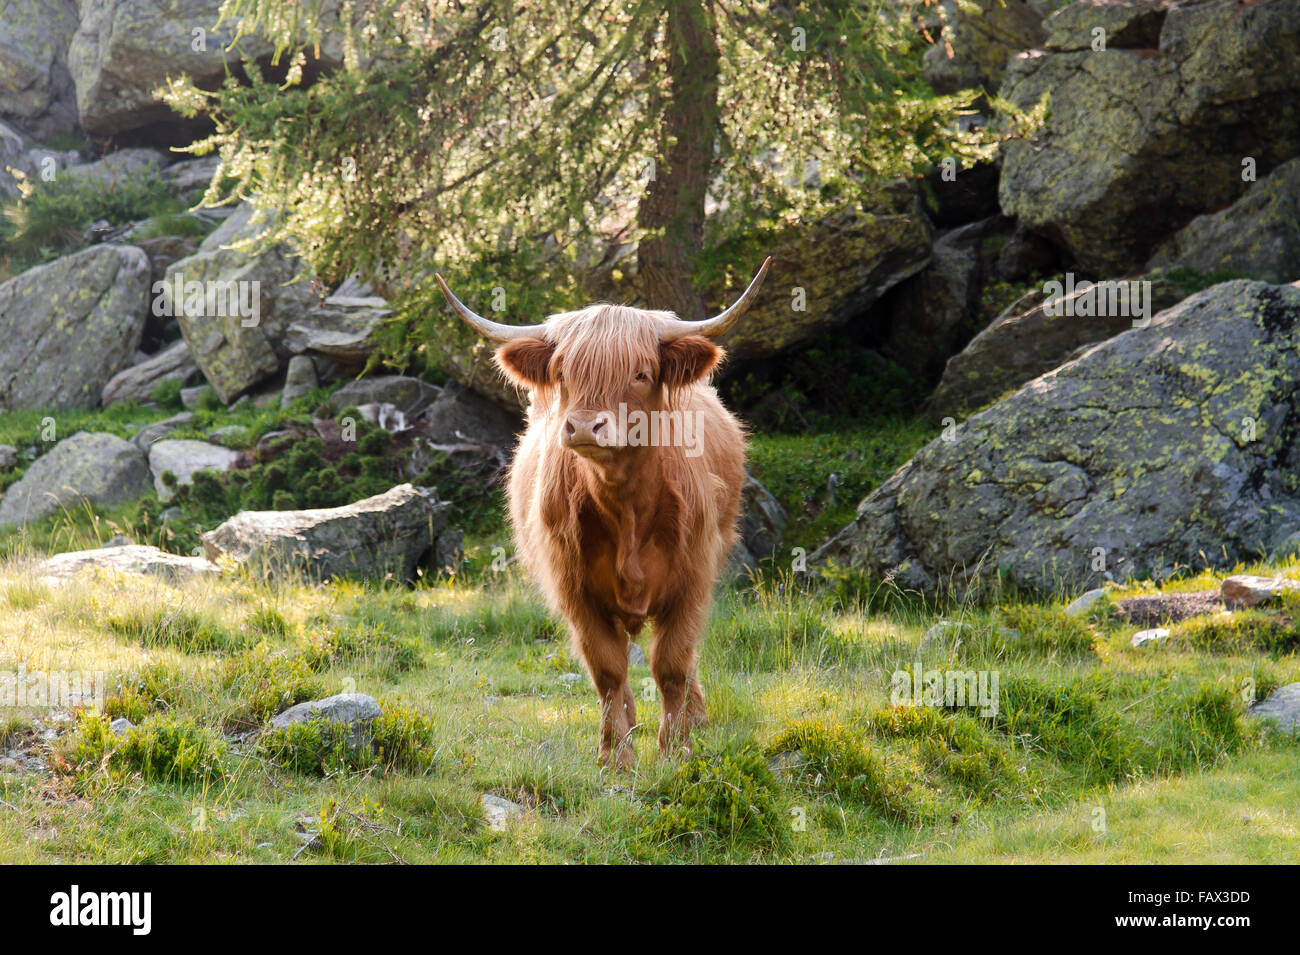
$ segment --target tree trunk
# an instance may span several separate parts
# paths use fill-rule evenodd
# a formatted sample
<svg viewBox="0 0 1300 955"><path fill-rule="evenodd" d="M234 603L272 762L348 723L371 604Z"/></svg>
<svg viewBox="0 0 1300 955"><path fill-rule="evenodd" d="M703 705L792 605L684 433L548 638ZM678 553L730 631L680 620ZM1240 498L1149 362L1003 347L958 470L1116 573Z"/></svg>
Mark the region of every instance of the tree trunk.
<svg viewBox="0 0 1300 955"><path fill-rule="evenodd" d="M651 308L668 309L687 319L703 318L703 304L692 285L692 268L702 245L705 199L719 124L718 91L719 53L708 0L670 0L665 28L668 55L666 75L656 89L651 108L663 118L653 178L638 206L638 224L651 233L638 245L639 290Z"/></svg>

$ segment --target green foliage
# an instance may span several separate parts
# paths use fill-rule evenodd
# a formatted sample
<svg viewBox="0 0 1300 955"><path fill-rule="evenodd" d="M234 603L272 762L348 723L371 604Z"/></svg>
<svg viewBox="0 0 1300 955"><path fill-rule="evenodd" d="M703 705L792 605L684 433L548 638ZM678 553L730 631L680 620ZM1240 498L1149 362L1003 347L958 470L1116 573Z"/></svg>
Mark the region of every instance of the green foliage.
<svg viewBox="0 0 1300 955"><path fill-rule="evenodd" d="M319 678L310 657L284 650L272 650L264 641L247 652L225 660L218 671L217 682L221 690L238 701L233 710L226 715L226 725L237 728L258 726L274 715L298 703L320 697L324 692L324 684Z"/></svg>
<svg viewBox="0 0 1300 955"><path fill-rule="evenodd" d="M637 210L646 211L648 164L661 162L680 97L669 94L671 60L719 63L717 127L691 130L719 148L707 150L710 190L720 210L707 223L704 247L717 248L738 235L771 233L862 201L899 176L919 172L946 155L970 163L987 157L993 145L983 130L963 131L955 121L974 94L936 98L920 73L924 42L912 19L924 5L878 0L733 8L603 0L578 7L550 0L521 9L509 0L486 0L432 14L423 0L386 0L345 8L352 17L338 26L348 51L346 68L304 86L303 30L309 42L324 21L309 22L298 0L226 0L224 13L279 46L284 58L274 78L247 64L251 82L206 93L187 81L173 82L166 98L180 113L212 116L217 132L200 147L221 149L243 195L256 193L284 213L277 230L298 237L315 270L329 279L385 267L403 289L385 352L391 362L423 364L429 342L446 349L448 335L468 354L469 335L449 324L430 278L435 265L460 288L501 288L515 315L541 316L581 300L575 276L615 245L648 237ZM704 42L685 37L678 18L702 19Z"/></svg>
<svg viewBox="0 0 1300 955"><path fill-rule="evenodd" d="M321 671L342 663L365 661L380 673L392 678L418 667L423 663L419 647L413 642L396 635L380 624L371 626L323 628L306 640L301 651L313 670Z"/></svg>
<svg viewBox="0 0 1300 955"><path fill-rule="evenodd" d="M993 720L998 729L1026 745L1074 768L1091 781L1099 783L1115 782L1136 768L1138 755L1136 745L1118 714L1094 693L1076 683L1061 681L1048 683L1029 676L1012 676L1001 679L999 711Z"/></svg>
<svg viewBox="0 0 1300 955"><path fill-rule="evenodd" d="M305 775L325 775L378 769L387 772L425 773L432 768L436 760L435 729L430 720L410 707L394 703L382 703L382 714L354 739L353 728L322 719L316 719L282 728L269 728L258 737L258 752L264 758L292 772Z"/></svg>
<svg viewBox="0 0 1300 955"><path fill-rule="evenodd" d="M102 626L117 637L137 641L144 647L171 647L190 653L199 653L215 651L227 652L251 646L252 640L246 632L232 631L205 613L180 606L163 604L134 605L128 609L110 614L103 619Z"/></svg>
<svg viewBox="0 0 1300 955"><path fill-rule="evenodd" d="M934 435L934 428L920 420L884 419L867 426L822 433L752 435L749 450L749 466L755 477L777 498L791 515L792 526L786 535L787 543L811 550L850 521L861 498L882 483Z"/></svg>
<svg viewBox="0 0 1300 955"><path fill-rule="evenodd" d="M101 220L117 225L178 211L182 205L171 194L166 184L156 176L141 173L123 176L111 184L64 175L51 182L32 180L22 196L5 204L2 211L5 225L0 231L0 258L8 258L12 271L20 271L63 254L81 244L84 231L91 223Z"/></svg>
<svg viewBox="0 0 1300 955"><path fill-rule="evenodd" d="M146 781L186 785L214 780L225 773L226 745L216 734L201 728L191 719L168 715L156 715L121 736L109 730L109 720L103 717L83 716L74 735L65 744L61 757L64 765L81 774L91 773L102 766L111 775L136 774Z"/></svg>
<svg viewBox="0 0 1300 955"><path fill-rule="evenodd" d="M890 763L869 748L859 734L843 724L828 724L821 720L803 720L788 725L769 745L768 752L773 755L786 754L790 769L810 792L832 794L844 800L867 806L888 820L915 826L938 817L940 808L934 794L902 766Z"/></svg>
<svg viewBox="0 0 1300 955"><path fill-rule="evenodd" d="M646 795L652 803L648 820L638 835L645 843L660 847L679 840L750 844L769 849L781 849L788 841L788 828L775 795L775 781L764 757L751 743L699 752L674 770L667 780L652 788Z"/></svg>

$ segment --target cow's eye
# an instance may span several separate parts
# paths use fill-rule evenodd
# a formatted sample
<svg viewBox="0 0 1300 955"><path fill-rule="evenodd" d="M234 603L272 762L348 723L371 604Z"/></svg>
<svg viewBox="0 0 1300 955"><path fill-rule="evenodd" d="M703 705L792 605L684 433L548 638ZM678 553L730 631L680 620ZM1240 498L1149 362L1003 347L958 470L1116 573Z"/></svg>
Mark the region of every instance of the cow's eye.
<svg viewBox="0 0 1300 955"><path fill-rule="evenodd" d="M636 374L635 381L638 382L649 382L649 376L644 372Z"/></svg>

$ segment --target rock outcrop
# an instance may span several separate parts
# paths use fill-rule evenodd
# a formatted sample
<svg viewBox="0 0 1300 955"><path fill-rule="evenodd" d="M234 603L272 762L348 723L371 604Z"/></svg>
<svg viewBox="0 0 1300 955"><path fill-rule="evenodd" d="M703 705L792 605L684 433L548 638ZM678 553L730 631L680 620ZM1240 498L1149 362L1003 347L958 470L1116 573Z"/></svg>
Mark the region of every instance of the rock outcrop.
<svg viewBox="0 0 1300 955"><path fill-rule="evenodd" d="M1300 279L1300 157L1283 164L1251 187L1243 197L1227 209L1195 219L1159 248L1148 264L1148 269L1184 267L1204 274L1225 272L1276 283L1285 283Z"/></svg>
<svg viewBox="0 0 1300 955"><path fill-rule="evenodd" d="M432 554L446 522L450 505L439 501L434 490L402 484L385 493L338 508L286 511L241 512L201 538L208 557L215 561L224 554L262 576L304 575L313 580L340 577L403 581L414 578L417 567Z"/></svg>
<svg viewBox="0 0 1300 955"><path fill-rule="evenodd" d="M1236 280L1212 287L1048 373L931 442L859 505L855 520L814 555L814 564L834 560L927 592L993 577L1042 592L1140 574L1159 577L1176 562L1188 567L1235 563L1265 554L1300 530L1300 391L1300 288Z"/></svg>
<svg viewBox="0 0 1300 955"><path fill-rule="evenodd" d="M8 488L0 502L0 527L25 523L86 502L94 505L109 506L125 502L150 491L149 472L143 453L131 443L111 434L80 432L62 441L32 464L18 481Z"/></svg>
<svg viewBox="0 0 1300 955"><path fill-rule="evenodd" d="M138 248L102 244L29 270L0 286L0 409L97 407L106 383L129 361L139 345L148 307L149 260Z"/></svg>
<svg viewBox="0 0 1300 955"><path fill-rule="evenodd" d="M1124 6L1076 3L1048 18L1049 49L1021 52L1010 63L1000 95L1026 109L1051 94L1046 125L1031 138L1010 141L1004 146L1000 198L1003 211L1068 248L1085 274L1124 275L1140 268L1159 242L1197 215L1225 207L1247 191L1242 171L1249 164L1262 176L1300 152L1300 114L1293 108L1300 86L1300 6L1280 0L1244 5L1228 0L1176 6L1145 3ZM1110 24L1105 50L1094 50L1091 26Z"/></svg>

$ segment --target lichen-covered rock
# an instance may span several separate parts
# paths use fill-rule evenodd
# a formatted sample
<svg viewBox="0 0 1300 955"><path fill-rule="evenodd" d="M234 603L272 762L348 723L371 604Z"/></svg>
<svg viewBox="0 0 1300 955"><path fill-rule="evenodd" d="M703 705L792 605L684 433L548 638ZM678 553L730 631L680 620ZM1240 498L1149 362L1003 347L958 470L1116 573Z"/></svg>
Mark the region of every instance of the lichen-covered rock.
<svg viewBox="0 0 1300 955"><path fill-rule="evenodd" d="M253 207L245 205L202 242L197 253L173 264L165 278L172 309L198 366L223 402L228 403L245 391L275 374L291 355L284 341L289 326L305 317L317 304L309 283L301 278L301 263L289 249L278 245L260 250L256 244L265 227L255 219ZM177 306L176 288L204 289L204 304L195 310L190 303ZM209 289L236 288L240 299L221 309L222 297L214 297L215 308L209 309L206 296ZM245 306L256 307L256 314L239 314Z"/></svg>
<svg viewBox="0 0 1300 955"><path fill-rule="evenodd" d="M1205 274L1222 271L1276 283L1286 283L1300 278L1300 157L1283 164L1252 186L1244 196L1225 210L1196 218L1158 249L1148 264L1150 269L1184 267Z"/></svg>
<svg viewBox="0 0 1300 955"><path fill-rule="evenodd" d="M127 246L103 244L27 271L0 286L0 409L91 407L98 406L104 386L134 354L142 336L148 304L148 261L142 250Z"/></svg>
<svg viewBox="0 0 1300 955"><path fill-rule="evenodd" d="M1255 575L1234 575L1225 579L1220 586L1220 596L1223 602L1230 607L1251 607L1266 603L1285 593L1300 591L1300 582L1282 577L1263 577Z"/></svg>
<svg viewBox="0 0 1300 955"><path fill-rule="evenodd" d="M0 117L14 121L33 135L44 139L78 130L78 124L74 90L66 55L70 41L78 26L78 5L76 0L7 0L0 7Z"/></svg>
<svg viewBox="0 0 1300 955"><path fill-rule="evenodd" d="M168 381L176 381L184 385L198 375L198 369L184 340L178 340L147 359L124 369L112 377L104 386L101 397L104 407L119 401L142 402L148 400L156 387Z"/></svg>
<svg viewBox="0 0 1300 955"><path fill-rule="evenodd" d="M1061 51L1034 50L1017 55L1009 65L1001 94L1019 107L1030 108L1051 94L1046 125L1032 137L1010 141L1004 146L1000 198L1003 211L1037 231L1053 236L1076 257L1082 271L1102 275L1124 275L1140 268L1158 242L1199 214L1226 206L1244 193L1243 162L1254 162L1260 176L1300 152L1300 112L1293 107L1300 85L1300 5L1274 0L1246 6L1227 0L1171 7L1146 3L1146 17L1110 36L1103 52L1083 45L1091 24L1110 22L1111 13L1095 5L1075 3L1047 21ZM1158 22L1158 46L1123 48L1121 42L1148 44ZM1054 20L1069 17L1069 29L1053 29Z"/></svg>
<svg viewBox="0 0 1300 955"><path fill-rule="evenodd" d="M149 492L149 471L143 454L131 443L111 434L79 432L62 441L32 464L21 478L6 491L0 502L0 527L32 521L67 507L79 506L83 501L106 507L125 502Z"/></svg>
<svg viewBox="0 0 1300 955"><path fill-rule="evenodd" d="M991 401L1071 359L1083 348L1122 332L1182 300L1187 292L1180 286L1159 276L1130 282L1080 284L1072 294L1047 296L1037 289L1016 301L959 352L948 360L939 383L924 407L932 415L958 415Z"/></svg>
<svg viewBox="0 0 1300 955"><path fill-rule="evenodd" d="M1300 528L1300 448L1293 439L1300 424L1300 288L1236 280L1209 288L1155 317L1148 326L1124 332L1016 392L931 442L859 505L855 520L813 556L813 562L857 566L874 575L892 574L905 585L929 591L999 575L1006 581L1046 592L1132 575L1159 576L1174 565L1232 564L1266 553Z"/></svg>
<svg viewBox="0 0 1300 955"><path fill-rule="evenodd" d="M414 578L417 566L433 551L446 522L449 504L438 501L434 490L402 484L385 493L338 508L289 511L241 512L201 538L208 557L214 561L225 555L266 577L302 575L314 580L341 577L403 581Z"/></svg>
<svg viewBox="0 0 1300 955"><path fill-rule="evenodd" d="M392 313L388 308L332 302L328 300L322 307L312 309L288 327L285 345L293 354L312 353L350 364L363 363L378 346L377 335L383 322Z"/></svg>
<svg viewBox="0 0 1300 955"><path fill-rule="evenodd" d="M219 570L216 565L201 557L172 554L152 546L128 544L58 554L41 562L35 570L39 576L60 579L73 576L83 571L102 568L118 572L157 576L173 581L218 574Z"/></svg>
<svg viewBox="0 0 1300 955"><path fill-rule="evenodd" d="M734 360L763 359L840 327L865 312L887 291L924 268L930 260L931 230L915 194L909 192L894 199L893 206L870 213L846 214L792 230L774 247L772 273L742 321L718 340ZM735 300L753 275L738 268L725 289L719 281L706 298L718 311Z"/></svg>
<svg viewBox="0 0 1300 955"><path fill-rule="evenodd" d="M937 93L953 93L962 89L982 87L994 93L998 90L1009 58L1012 54L1041 45L1046 37L1041 15L1023 0L943 0L941 7L944 20L942 34L924 56L924 76Z"/></svg>
<svg viewBox="0 0 1300 955"><path fill-rule="evenodd" d="M233 467L239 459L239 452L195 439L163 439L152 443L148 452L149 466L153 476L154 486L160 500L169 501L174 495L176 487L191 484L195 473L206 470L226 471ZM169 472L175 477L175 484L169 487L163 476Z"/></svg>

